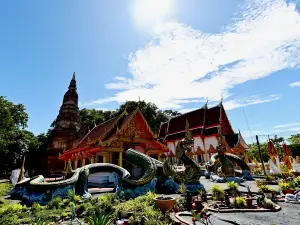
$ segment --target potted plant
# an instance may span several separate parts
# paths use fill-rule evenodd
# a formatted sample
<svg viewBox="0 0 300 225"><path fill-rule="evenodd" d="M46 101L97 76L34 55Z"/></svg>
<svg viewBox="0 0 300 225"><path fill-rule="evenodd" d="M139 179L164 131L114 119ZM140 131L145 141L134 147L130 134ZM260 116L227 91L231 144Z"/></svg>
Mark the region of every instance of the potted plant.
<svg viewBox="0 0 300 225"><path fill-rule="evenodd" d="M288 181L290 182L280 182L279 185L280 189L283 193L284 194L294 194L296 184L294 182Z"/></svg>
<svg viewBox="0 0 300 225"><path fill-rule="evenodd" d="M219 201L223 201L224 199L225 191L218 185L216 184L212 186L211 189L211 193L214 200Z"/></svg>
<svg viewBox="0 0 300 225"><path fill-rule="evenodd" d="M172 197L165 197L161 196L163 197L158 197L154 198L155 205L159 208L160 208L161 211L167 211L171 209L175 204L176 203L176 199Z"/></svg>
<svg viewBox="0 0 300 225"><path fill-rule="evenodd" d="M297 176L294 181L296 181L294 182L298 185L296 186L300 186L300 176Z"/></svg>
<svg viewBox="0 0 300 225"><path fill-rule="evenodd" d="M272 197L272 193L275 191L269 187L265 185L261 185L259 188L258 192L262 193L264 194L266 198L271 199Z"/></svg>
<svg viewBox="0 0 300 225"><path fill-rule="evenodd" d="M235 201L237 208L245 208L247 205L246 199L243 197L236 197Z"/></svg>
<svg viewBox="0 0 300 225"><path fill-rule="evenodd" d="M197 210L197 211L201 211L204 207L202 203L203 203L202 198L199 196L198 196L194 199L194 203L192 204L193 208Z"/></svg>
<svg viewBox="0 0 300 225"><path fill-rule="evenodd" d="M247 206L249 207L253 206L253 202L252 193L250 189L250 186L247 187L248 191L246 199Z"/></svg>
<svg viewBox="0 0 300 225"><path fill-rule="evenodd" d="M239 189L238 184L236 182L232 181L233 182L227 182L227 188L228 188L230 193L234 196L236 197L238 195Z"/></svg>

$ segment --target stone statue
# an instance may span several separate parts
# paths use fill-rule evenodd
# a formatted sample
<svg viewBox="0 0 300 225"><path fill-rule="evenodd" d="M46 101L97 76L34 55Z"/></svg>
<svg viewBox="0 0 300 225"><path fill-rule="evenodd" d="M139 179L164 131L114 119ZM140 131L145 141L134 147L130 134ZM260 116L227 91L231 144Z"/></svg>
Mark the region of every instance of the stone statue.
<svg viewBox="0 0 300 225"><path fill-rule="evenodd" d="M220 143L216 148L217 151L219 156L218 160L215 161L215 165L213 166L217 169L219 177L235 177L234 166L232 162L227 158L225 154L226 150L226 146L222 143Z"/></svg>

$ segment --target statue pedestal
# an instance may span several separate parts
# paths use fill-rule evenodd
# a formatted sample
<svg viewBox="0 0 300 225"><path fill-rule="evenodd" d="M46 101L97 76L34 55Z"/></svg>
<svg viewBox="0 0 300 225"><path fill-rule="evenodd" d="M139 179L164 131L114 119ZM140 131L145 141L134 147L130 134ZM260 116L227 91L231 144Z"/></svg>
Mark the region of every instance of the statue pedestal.
<svg viewBox="0 0 300 225"><path fill-rule="evenodd" d="M237 183L241 183L244 182L244 179L239 177L221 177L217 175L211 175L211 179L213 182L220 183L230 182L233 181Z"/></svg>

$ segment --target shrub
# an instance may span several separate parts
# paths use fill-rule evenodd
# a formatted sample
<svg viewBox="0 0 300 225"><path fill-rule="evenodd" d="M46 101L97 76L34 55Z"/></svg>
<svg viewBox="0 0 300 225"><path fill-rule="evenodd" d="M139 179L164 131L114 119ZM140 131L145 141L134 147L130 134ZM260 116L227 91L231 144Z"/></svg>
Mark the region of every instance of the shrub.
<svg viewBox="0 0 300 225"><path fill-rule="evenodd" d="M293 182L279 182L278 184L280 188L280 190L295 190L296 186L297 185Z"/></svg>
<svg viewBox="0 0 300 225"><path fill-rule="evenodd" d="M133 215L131 219L134 225L135 224L141 224L145 217L147 217L148 221L165 221L165 219L160 210L155 208L154 204L154 200L153 199L157 196L153 193L149 192L146 195L140 196L134 199L129 200L125 202L119 204L113 207L114 211L112 215L112 219L116 220L121 212L128 212L133 213Z"/></svg>
<svg viewBox="0 0 300 225"><path fill-rule="evenodd" d="M89 202L81 204L80 205L76 207L76 214L79 216L90 216L94 213L94 209L92 204Z"/></svg>
<svg viewBox="0 0 300 225"><path fill-rule="evenodd" d="M238 196L237 195L239 191L239 188L237 183L233 181L231 182L227 182L227 188L230 189L230 190L234 196Z"/></svg>
<svg viewBox="0 0 300 225"><path fill-rule="evenodd" d="M222 201L224 199L225 191L218 185L216 184L212 186L211 189L211 193L214 200Z"/></svg>
<svg viewBox="0 0 300 225"><path fill-rule="evenodd" d="M72 167L70 159L67 163L66 170L65 171L67 176L71 174L72 174Z"/></svg>
<svg viewBox="0 0 300 225"><path fill-rule="evenodd" d="M91 202L94 207L94 208L98 208L102 210L102 212L108 214L106 213L111 213L111 212L113 209L113 205L118 203L118 201L116 197L116 194L111 193L107 193L97 198L92 199L92 201Z"/></svg>
<svg viewBox="0 0 300 225"><path fill-rule="evenodd" d="M81 197L77 195L75 195L74 198L75 203L79 203L81 201Z"/></svg>
<svg viewBox="0 0 300 225"><path fill-rule="evenodd" d="M299 185L300 185L300 176L299 176L295 178L295 182Z"/></svg>
<svg viewBox="0 0 300 225"><path fill-rule="evenodd" d="M24 210L22 209L26 209L26 206L23 207L22 205L18 203L13 203L15 204L7 204L3 205L0 209L0 216L3 215L7 214L7 213L11 214Z"/></svg>
<svg viewBox="0 0 300 225"><path fill-rule="evenodd" d="M18 222L18 216L16 215L5 215L5 216L1 218L0 223L0 225L16 225L20 224Z"/></svg>
<svg viewBox="0 0 300 225"><path fill-rule="evenodd" d="M263 185L266 185L266 181L264 180L257 180L255 181L257 186L258 187L259 187Z"/></svg>
<svg viewBox="0 0 300 225"><path fill-rule="evenodd" d="M235 201L238 208L243 208L247 206L246 199L243 197L236 197L236 200Z"/></svg>
<svg viewBox="0 0 300 225"><path fill-rule="evenodd" d="M101 212L102 211L97 210L93 215L85 219L87 219L89 225L104 225L108 224L108 223L110 219L109 215L106 215Z"/></svg>
<svg viewBox="0 0 300 225"><path fill-rule="evenodd" d="M31 208L31 211L35 213L40 211L42 208L42 207L39 203L35 202L34 203Z"/></svg>
<svg viewBox="0 0 300 225"><path fill-rule="evenodd" d="M0 183L0 197L4 196L8 194L12 186L10 183L6 182L2 183Z"/></svg>
<svg viewBox="0 0 300 225"><path fill-rule="evenodd" d="M271 193L275 191L266 185L261 185L259 188L258 192L263 193Z"/></svg>
<svg viewBox="0 0 300 225"><path fill-rule="evenodd" d="M289 169L288 169L287 165L283 164L280 164L279 167L280 172L283 173L289 173Z"/></svg>
<svg viewBox="0 0 300 225"><path fill-rule="evenodd" d="M274 204L270 199L264 198L263 205L263 207L269 209L273 209L274 208Z"/></svg>
<svg viewBox="0 0 300 225"><path fill-rule="evenodd" d="M59 197L57 197L53 199L47 204L47 207L50 209L55 209L53 208L59 209L63 204L63 202L61 198Z"/></svg>

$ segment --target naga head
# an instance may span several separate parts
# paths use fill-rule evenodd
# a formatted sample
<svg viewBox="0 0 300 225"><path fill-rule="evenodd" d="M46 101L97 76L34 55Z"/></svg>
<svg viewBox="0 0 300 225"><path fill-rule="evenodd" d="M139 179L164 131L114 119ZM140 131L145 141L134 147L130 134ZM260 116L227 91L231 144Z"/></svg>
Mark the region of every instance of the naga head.
<svg viewBox="0 0 300 225"><path fill-rule="evenodd" d="M186 130L185 137L181 142L182 145L184 149L185 149L190 152L190 150L191 152L194 145L194 140L191 132L189 128L189 124L187 120L186 121Z"/></svg>

